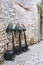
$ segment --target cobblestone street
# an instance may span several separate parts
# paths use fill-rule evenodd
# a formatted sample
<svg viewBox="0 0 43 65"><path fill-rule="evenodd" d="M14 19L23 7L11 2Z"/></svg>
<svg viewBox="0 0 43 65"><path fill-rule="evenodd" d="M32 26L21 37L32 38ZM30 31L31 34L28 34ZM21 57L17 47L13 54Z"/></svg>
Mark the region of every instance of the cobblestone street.
<svg viewBox="0 0 43 65"><path fill-rule="evenodd" d="M29 47L30 50L26 51L28 52L24 52L21 54L16 56L14 61L3 61L5 62L1 65L43 65L43 41L41 41L41 42L36 44Z"/></svg>

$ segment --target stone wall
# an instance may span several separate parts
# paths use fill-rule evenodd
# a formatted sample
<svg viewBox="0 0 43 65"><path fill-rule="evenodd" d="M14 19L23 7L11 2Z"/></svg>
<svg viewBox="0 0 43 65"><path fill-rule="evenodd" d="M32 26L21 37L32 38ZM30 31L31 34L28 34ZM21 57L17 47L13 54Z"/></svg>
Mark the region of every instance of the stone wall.
<svg viewBox="0 0 43 65"><path fill-rule="evenodd" d="M22 0L24 1L20 0L0 0L0 53L1 53L0 58L3 58L1 56L3 53L2 54L3 50L5 51L6 46L4 45L6 45L8 41L6 31L7 25L8 27L9 22L13 23L13 26L17 25L15 24L17 23L21 24L19 25L24 24L24 25L26 29L27 42L29 46L31 41L31 45L32 43L36 43L39 39L39 34L40 36L38 29L39 29L38 25L39 27L38 22L39 24L38 19L38 12L36 4L34 4L34 2L27 0Z"/></svg>

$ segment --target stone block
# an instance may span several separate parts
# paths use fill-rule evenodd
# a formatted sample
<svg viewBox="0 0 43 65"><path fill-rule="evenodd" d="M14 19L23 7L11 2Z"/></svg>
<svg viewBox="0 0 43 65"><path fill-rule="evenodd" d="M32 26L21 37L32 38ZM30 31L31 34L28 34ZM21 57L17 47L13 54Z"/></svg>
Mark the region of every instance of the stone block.
<svg viewBox="0 0 43 65"><path fill-rule="evenodd" d="M30 43L31 45L35 44L35 42L34 38L31 38Z"/></svg>

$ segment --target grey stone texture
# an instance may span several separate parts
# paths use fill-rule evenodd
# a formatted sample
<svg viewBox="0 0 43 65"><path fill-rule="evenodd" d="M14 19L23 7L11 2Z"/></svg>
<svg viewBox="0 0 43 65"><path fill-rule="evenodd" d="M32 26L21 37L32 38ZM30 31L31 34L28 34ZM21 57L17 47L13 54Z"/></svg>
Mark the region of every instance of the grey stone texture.
<svg viewBox="0 0 43 65"><path fill-rule="evenodd" d="M41 41L41 42L36 44L29 47L30 50L26 51L28 52L24 52L21 54L16 56L14 61L3 61L5 62L1 65L43 65L43 41Z"/></svg>
<svg viewBox="0 0 43 65"><path fill-rule="evenodd" d="M27 42L29 45L29 42L34 43L36 43L40 38L40 33L39 32L41 31L38 31L39 29L38 23L39 25L38 16L38 11L36 3L35 5L36 0L35 1L33 0L29 1L31 0L0 0L0 55L1 53L0 57L2 55L3 51L5 51L6 46L4 45L6 45L8 41L6 31L7 25L8 27L9 22L13 23L13 26L15 26L17 22L18 23L21 25L21 24L25 24L24 25L26 29ZM4 49L4 47L5 47L5 48Z"/></svg>

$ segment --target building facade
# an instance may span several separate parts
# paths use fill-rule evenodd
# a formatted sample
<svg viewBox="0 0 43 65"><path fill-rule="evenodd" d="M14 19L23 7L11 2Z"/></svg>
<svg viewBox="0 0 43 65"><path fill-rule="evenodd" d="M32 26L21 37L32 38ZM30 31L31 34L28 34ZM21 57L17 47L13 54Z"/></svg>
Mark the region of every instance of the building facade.
<svg viewBox="0 0 43 65"><path fill-rule="evenodd" d="M24 1L20 0L0 0L0 60L2 57L3 53L1 52L5 51L6 45L8 41L6 31L6 29L9 23L12 23L14 27L18 22L21 26L23 24L24 25L26 29L26 33L27 41L28 45L36 43L39 41L40 41L40 21L39 17L40 17L38 13L37 3L39 2L41 1L39 0L37 0L37 1L36 3L36 0L23 0ZM24 41L23 40L23 42L24 42ZM11 43L11 42L10 41L10 43Z"/></svg>

